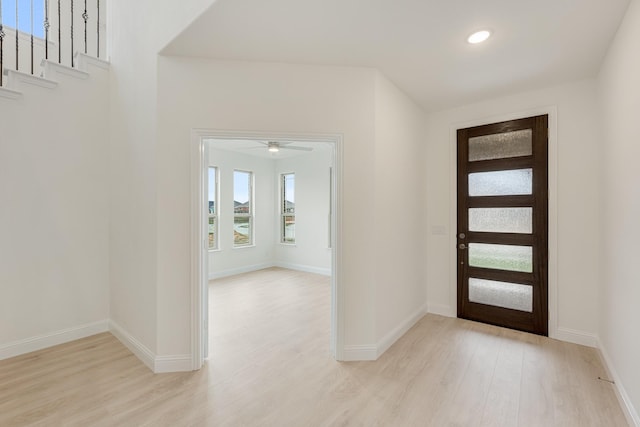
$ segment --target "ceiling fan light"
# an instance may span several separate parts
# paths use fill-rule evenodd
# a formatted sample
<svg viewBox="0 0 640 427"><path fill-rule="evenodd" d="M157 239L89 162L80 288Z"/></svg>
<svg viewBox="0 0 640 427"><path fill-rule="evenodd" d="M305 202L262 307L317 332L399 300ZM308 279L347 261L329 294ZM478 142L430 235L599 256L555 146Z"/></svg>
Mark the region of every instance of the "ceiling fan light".
<svg viewBox="0 0 640 427"><path fill-rule="evenodd" d="M268 142L268 151L272 153L275 153L279 151L279 144L276 142Z"/></svg>

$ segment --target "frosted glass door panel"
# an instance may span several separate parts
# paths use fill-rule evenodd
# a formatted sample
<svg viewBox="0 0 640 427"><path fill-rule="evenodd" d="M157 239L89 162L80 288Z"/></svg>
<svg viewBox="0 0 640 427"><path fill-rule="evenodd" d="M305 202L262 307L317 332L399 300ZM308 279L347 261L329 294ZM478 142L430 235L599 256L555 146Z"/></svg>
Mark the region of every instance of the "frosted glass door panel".
<svg viewBox="0 0 640 427"><path fill-rule="evenodd" d="M469 255L469 265L475 267L514 271L531 273L533 270L533 254L532 247L528 246L498 245L494 244L469 243L468 247Z"/></svg>
<svg viewBox="0 0 640 427"><path fill-rule="evenodd" d="M474 161L498 159L526 156L532 155L532 129L521 130L497 134L487 135L477 137L469 138L468 143L468 149L469 161Z"/></svg>
<svg viewBox="0 0 640 427"><path fill-rule="evenodd" d="M533 208L470 208L468 211L469 231L482 232L513 233L519 233L528 234L532 233L532 218Z"/></svg>
<svg viewBox="0 0 640 427"><path fill-rule="evenodd" d="M478 303L527 312L532 312L532 287L528 285L510 283L473 278L469 278L469 301Z"/></svg>
<svg viewBox="0 0 640 427"><path fill-rule="evenodd" d="M518 195L528 195L532 194L532 180L533 176L532 169L518 169L514 170L508 170L487 172L471 173L468 176L468 184L469 196L495 196Z"/></svg>

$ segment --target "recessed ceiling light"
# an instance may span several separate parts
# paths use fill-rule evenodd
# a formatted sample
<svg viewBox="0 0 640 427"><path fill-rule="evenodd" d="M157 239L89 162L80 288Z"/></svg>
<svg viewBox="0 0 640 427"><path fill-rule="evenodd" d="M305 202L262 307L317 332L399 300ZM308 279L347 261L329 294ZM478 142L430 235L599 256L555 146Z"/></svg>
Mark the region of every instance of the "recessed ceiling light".
<svg viewBox="0 0 640 427"><path fill-rule="evenodd" d="M477 44L486 41L491 35L491 31L487 30L483 30L475 32L468 37L467 42L473 44Z"/></svg>

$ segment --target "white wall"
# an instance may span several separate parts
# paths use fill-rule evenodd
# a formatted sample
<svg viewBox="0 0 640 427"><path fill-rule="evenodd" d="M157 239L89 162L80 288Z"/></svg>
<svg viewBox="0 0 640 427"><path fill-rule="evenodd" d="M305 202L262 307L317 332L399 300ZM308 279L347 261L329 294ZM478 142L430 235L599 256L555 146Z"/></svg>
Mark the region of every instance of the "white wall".
<svg viewBox="0 0 640 427"><path fill-rule="evenodd" d="M144 352L156 352L157 311L156 268L157 237L156 232L157 217L156 194L156 66L155 33L152 25L139 26L139 17L146 15L148 11L162 9L153 6L151 1L134 2L115 0L110 2L109 31L111 71L110 114L111 123L109 151L110 179L110 225L109 229L110 293L110 318L115 329L130 340L134 340Z"/></svg>
<svg viewBox="0 0 640 427"><path fill-rule="evenodd" d="M326 146L301 155L276 161L274 181L277 194L274 198L274 212L279 212L280 188L280 175L286 173L295 173L296 233L296 244L280 244L280 215L276 215L273 225L275 232L274 242L275 254L275 264L280 266L329 275L331 271L331 251L329 244L330 179L329 175L332 158L332 154Z"/></svg>
<svg viewBox="0 0 640 427"><path fill-rule="evenodd" d="M619 388L625 396L633 414L636 425L640 425L640 370L637 365L640 358L640 341L638 337L640 289L637 269L640 237L640 190L638 172L638 161L640 154L638 123L640 116L640 8L640 1L631 2L626 16L604 62L598 81L602 112L603 128L601 148L598 153L604 169L601 205L603 243L599 252L601 268L601 283L600 304L602 312L600 330L601 348L608 358Z"/></svg>
<svg viewBox="0 0 640 427"><path fill-rule="evenodd" d="M219 191L219 241L218 250L209 251L209 278L221 277L245 271L249 271L273 265L275 232L273 225L275 218L274 201L276 194L274 179L275 164L272 160L255 156L230 151L215 149L209 149L210 165L218 167ZM233 175L234 169L254 172L254 245L234 248L233 223L234 214L233 205Z"/></svg>
<svg viewBox="0 0 640 427"><path fill-rule="evenodd" d="M381 224L387 225L398 216L396 207L389 204L397 194L421 198L423 184L414 174L419 168L419 150L423 118L419 109L377 72L369 69L219 61L169 57L161 57L160 61L159 134L168 151L161 160L167 181L180 184L183 189L170 194L171 206L166 207L179 221L162 225L159 229L177 228L181 236L166 255L182 273L181 283L189 280L188 242L189 206L188 137L191 127L203 128L321 133L340 133L344 136L343 159L343 252L337 279L345 291L345 345L356 352L362 349L368 358L377 353L380 337L388 338L392 332L401 330L416 316L417 308L425 303L419 236L413 242L380 230ZM189 292L186 288L176 307L185 307L181 315L174 307L174 323L177 328L188 329ZM409 213L400 229L419 233L422 226L422 203L416 202L414 212ZM379 310L375 304L379 293L381 298L393 295ZM188 342L172 344L187 351ZM377 203L377 197L386 199L384 203Z"/></svg>
<svg viewBox="0 0 640 427"><path fill-rule="evenodd" d="M218 250L209 251L209 278L217 278L273 266L278 266L329 275L331 271L331 251L328 247L329 221L329 169L331 165L331 152L326 148L288 158L268 158L213 148L209 150L209 165L219 167L219 188L220 212L219 223L220 241ZM224 203L233 197L233 169L255 172L255 244L249 247L233 248L233 209L230 203ZM279 224L280 173L296 173L295 191L296 201L296 244L280 244Z"/></svg>
<svg viewBox="0 0 640 427"><path fill-rule="evenodd" d="M110 179L110 225L109 232L110 318L119 335L147 364L152 365L154 355L168 352L159 346L159 334L163 333L162 340L186 340L185 329L175 328L171 316L163 316L160 312L172 310L174 300L181 297L185 291L180 286L159 288L159 280L174 284L182 277L173 267L171 262L158 263L158 252L172 250L173 240L170 230L158 230L158 224L173 220L164 209L166 188L172 188L173 182L158 181L164 175L155 173L158 167L157 154L157 53L190 22L207 7L213 4L213 0L188 0L158 3L151 0L109 0L108 8L109 59L111 63L109 171Z"/></svg>
<svg viewBox="0 0 640 427"><path fill-rule="evenodd" d="M371 243L374 222L372 215L362 215L361 212L373 212L374 190L373 148L374 140L374 70L356 68L301 66L282 64L230 62L170 57L159 57L159 149L158 153L159 189L158 211L164 214L158 217L159 238L166 242L158 251L158 265L166 266L170 271L158 278L158 291L172 296L160 302L160 330L167 329L158 350L163 354L189 353L191 344L185 332L190 328L190 299L189 208L190 132L192 128L230 129L273 132L284 131L304 133L341 133L344 139L343 212L344 237L342 271L337 272L345 290L346 318L346 342L351 345L375 343L373 312L375 280L371 266L375 249Z"/></svg>
<svg viewBox="0 0 640 427"><path fill-rule="evenodd" d="M109 248L108 233L109 216L108 167L108 139L109 129L108 108L109 70L89 66L90 77L86 80L58 74L58 86L52 89L22 83L23 97L17 100L0 99L0 228L0 359L97 332L106 330L108 316Z"/></svg>
<svg viewBox="0 0 640 427"><path fill-rule="evenodd" d="M600 204L600 133L595 81L587 80L561 86L514 95L428 115L428 142L426 169L428 206L427 291L430 311L452 316L456 315L455 243L455 129L483 123L489 123L519 116L537 115L551 107L554 112L550 118L551 135L549 164L550 170L550 298L552 323L557 319L557 332L551 324L549 333L560 338L595 346L599 318L598 279L600 264L599 208ZM437 228L443 228L445 234L439 234ZM554 175L558 185L554 189ZM554 299L558 306L554 310Z"/></svg>
<svg viewBox="0 0 640 427"><path fill-rule="evenodd" d="M156 56L160 49L214 0L193 0L168 2L161 7L149 0L136 1L112 0L107 3L109 31L101 35L109 38L110 58L104 48L101 57L111 61L111 73L92 76L89 85L61 86L43 97L28 89L20 102L0 100L0 118L2 161L2 198L15 201L14 208L1 211L3 226L0 251L7 264L0 273L0 344L2 354L11 354L16 349L45 340L50 343L97 328L80 328L86 324L111 318L113 324L147 350L156 351L157 313L156 275L164 266L157 266L155 153L156 79ZM140 25L140 17L151 15L148 25ZM52 338L50 334L64 329L65 333ZM37 334L40 340L28 341Z"/></svg>
<svg viewBox="0 0 640 427"><path fill-rule="evenodd" d="M374 227L371 231L374 257L371 267L375 271L376 285L376 334L379 354L393 343L402 332L424 314L426 299L423 265L425 261L424 255L425 217L423 196L426 186L423 177L423 150L425 139L424 113L417 105L381 74L377 72L375 84L375 177ZM374 212L361 211L365 215L370 215Z"/></svg>
<svg viewBox="0 0 640 427"><path fill-rule="evenodd" d="M346 340L353 345L374 343L373 298L374 275L370 269L372 245L367 244L373 224L372 217L361 217L359 211L373 211L373 151L365 149L374 142L374 71L354 68L293 66L277 64L218 63L200 60L159 58L155 55L172 37L209 4L212 0L192 0L159 7L149 0L134 2L111 0L109 22L118 22L109 28L112 71L111 87L110 190L111 225L110 230L111 320L126 334L125 339L149 365L154 355L171 356L172 360L187 360L190 349L190 331L189 246L189 163L188 136L192 128L242 129L302 132L337 132L344 136L345 145L344 158L347 171L343 177L345 194L343 224L347 234L344 238L344 252L350 254L339 279L345 284L345 296L348 312ZM139 17L150 15L149 25L139 26Z"/></svg>
<svg viewBox="0 0 640 427"><path fill-rule="evenodd" d="M418 176L424 116L419 108L379 73L371 69L221 61L172 57L159 57L158 169L160 182L169 184L159 187L159 210L167 221L159 216L158 230L169 243L158 250L158 265L171 267L171 271L158 277L159 292L170 292L172 297L164 312L159 314L173 339L158 344L163 351L189 352L189 338L178 332L190 329L189 254L189 209L190 129L197 128L306 133L337 133L343 135L342 216L342 253L336 273L338 282L344 289L345 322L344 331L346 357L374 358L415 321L425 303L420 235L424 216L421 198L425 186ZM413 241L383 229L397 219L397 207L392 204L398 194L409 200L416 196L415 210L406 214L400 230L416 237Z"/></svg>

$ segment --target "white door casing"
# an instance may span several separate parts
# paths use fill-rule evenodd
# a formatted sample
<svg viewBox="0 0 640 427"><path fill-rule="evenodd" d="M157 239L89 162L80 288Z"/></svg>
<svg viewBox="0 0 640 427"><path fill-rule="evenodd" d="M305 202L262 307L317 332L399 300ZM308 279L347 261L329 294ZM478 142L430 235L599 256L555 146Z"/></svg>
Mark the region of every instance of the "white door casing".
<svg viewBox="0 0 640 427"><path fill-rule="evenodd" d="M341 282L341 259L342 249L341 245L342 215L342 160L343 140L341 134L306 134L242 131L228 131L209 129L193 129L191 135L191 225L190 229L191 263L191 341L192 369L197 370L201 368L207 355L208 345L208 254L207 232L208 218L206 214L208 153L205 140L209 139L244 140L275 140L285 142L315 142L333 144L333 175L331 193L331 211L330 215L332 252L331 299L331 327L330 344L333 357L337 360L344 360L344 291Z"/></svg>

